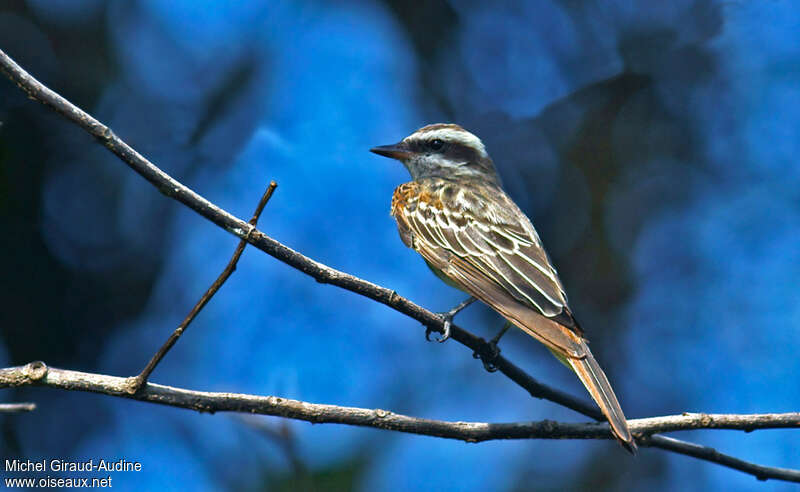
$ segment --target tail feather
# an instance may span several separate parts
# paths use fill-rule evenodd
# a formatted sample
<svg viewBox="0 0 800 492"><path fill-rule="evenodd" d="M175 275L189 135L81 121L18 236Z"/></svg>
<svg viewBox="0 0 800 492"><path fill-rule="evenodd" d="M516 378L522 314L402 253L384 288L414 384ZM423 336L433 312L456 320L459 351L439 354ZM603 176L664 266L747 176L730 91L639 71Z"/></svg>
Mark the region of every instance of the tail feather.
<svg viewBox="0 0 800 492"><path fill-rule="evenodd" d="M614 435L626 449L635 454L637 447L628 427L627 422L614 393L605 375L592 355L587 344L578 331L571 329L555 320L544 316L540 312L521 302L495 282L489 281L488 277L471 263L457 256L452 255L445 257L439 256L438 249L426 247L424 241L413 246L435 269L439 269L461 288L490 306L508 320L542 343L555 354L558 359L567 364L574 370L608 420Z"/></svg>
<svg viewBox="0 0 800 492"><path fill-rule="evenodd" d="M619 403L607 378L592 354L585 339L576 333L554 321L536 314L523 318L521 322L516 317L507 316L515 324L529 334L542 341L561 362L573 369L609 422L612 432L619 442L632 454L636 453L637 447L628 427L627 422ZM548 326L551 333L560 330L561 336L570 340L570 344L557 345L548 343L551 339L540 336ZM568 346L572 350L568 351L563 346Z"/></svg>
<svg viewBox="0 0 800 492"><path fill-rule="evenodd" d="M620 405L606 376L593 356L587 345L582 341L585 347L586 357L579 359L567 357L568 362L601 410L608 420L613 434L622 445L632 454L636 454L637 448Z"/></svg>

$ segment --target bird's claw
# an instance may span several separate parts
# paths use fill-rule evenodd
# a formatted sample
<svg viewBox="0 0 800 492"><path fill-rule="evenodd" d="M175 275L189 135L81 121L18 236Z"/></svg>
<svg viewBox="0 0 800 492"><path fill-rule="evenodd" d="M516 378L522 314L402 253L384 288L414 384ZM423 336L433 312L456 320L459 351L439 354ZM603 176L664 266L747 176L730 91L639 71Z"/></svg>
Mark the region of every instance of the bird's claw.
<svg viewBox="0 0 800 492"><path fill-rule="evenodd" d="M498 345L499 341L511 326L511 323L507 321L499 332L488 342L480 350L473 353L473 358L480 358L485 368L488 372L495 372L499 369L495 362L496 362L500 354L500 349Z"/></svg>
<svg viewBox="0 0 800 492"><path fill-rule="evenodd" d="M466 307L473 303L477 299L474 297L470 297L450 310L445 312L437 313L443 321L442 336L437 339L438 343L442 343L450 338L451 334L452 321L456 315ZM433 330L429 327L426 327L426 340L431 341L430 336Z"/></svg>
<svg viewBox="0 0 800 492"><path fill-rule="evenodd" d="M479 350L473 353L473 357L476 359L480 359L486 371L491 373L495 372L499 369L495 363L500 354L500 349L494 341L490 341L483 347Z"/></svg>
<svg viewBox="0 0 800 492"><path fill-rule="evenodd" d="M451 334L452 316L446 317L444 322L442 336L437 339L438 343L442 343L449 339Z"/></svg>
<svg viewBox="0 0 800 492"><path fill-rule="evenodd" d="M442 343L446 341L450 338L451 333L452 319L453 316L448 313L440 314L444 319L444 323L442 331L442 335L436 339L437 342ZM426 341L432 341L430 337L431 334L434 330L430 327L426 327L425 335Z"/></svg>

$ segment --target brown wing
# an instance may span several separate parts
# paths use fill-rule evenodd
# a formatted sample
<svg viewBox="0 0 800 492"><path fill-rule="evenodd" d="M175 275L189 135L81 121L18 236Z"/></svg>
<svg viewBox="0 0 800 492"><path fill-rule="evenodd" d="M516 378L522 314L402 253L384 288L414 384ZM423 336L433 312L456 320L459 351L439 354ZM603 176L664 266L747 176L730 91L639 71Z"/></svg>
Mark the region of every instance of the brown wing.
<svg viewBox="0 0 800 492"><path fill-rule="evenodd" d="M587 352L580 336L581 332L568 310L566 298L555 270L550 263L530 222L501 190L492 188L488 197L479 189L461 185L456 186L444 180L427 180L404 184L396 190L392 210L404 241L464 290L489 305L515 324L548 346L570 357L583 358Z"/></svg>

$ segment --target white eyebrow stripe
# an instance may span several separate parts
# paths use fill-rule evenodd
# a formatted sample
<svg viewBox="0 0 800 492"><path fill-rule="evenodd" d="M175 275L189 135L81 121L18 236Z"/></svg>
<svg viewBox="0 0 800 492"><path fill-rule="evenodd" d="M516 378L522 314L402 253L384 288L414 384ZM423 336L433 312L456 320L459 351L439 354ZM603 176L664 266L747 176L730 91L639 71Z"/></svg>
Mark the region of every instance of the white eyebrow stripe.
<svg viewBox="0 0 800 492"><path fill-rule="evenodd" d="M474 149L479 152L481 156L486 157L487 153L484 145L478 137L465 130L458 130L450 128L441 128L430 130L414 133L406 139L421 140L427 140L440 139L446 142L456 142Z"/></svg>

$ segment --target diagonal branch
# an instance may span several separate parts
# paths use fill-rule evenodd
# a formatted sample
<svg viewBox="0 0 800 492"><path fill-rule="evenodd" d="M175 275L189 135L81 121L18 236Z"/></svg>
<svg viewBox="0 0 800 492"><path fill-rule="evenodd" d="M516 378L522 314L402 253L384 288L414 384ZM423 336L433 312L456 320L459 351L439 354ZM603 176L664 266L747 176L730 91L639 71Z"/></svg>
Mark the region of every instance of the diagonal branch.
<svg viewBox="0 0 800 492"><path fill-rule="evenodd" d="M153 371L186 330L189 325L233 273L236 269L239 260L248 242L241 239L231 258L223 271L201 297L184 319L154 355L139 375L130 378L128 390L132 393L136 393L147 381ZM251 225L251 231L254 229L261 214L277 186L276 181L271 181L261 198L252 217L248 223Z"/></svg>
<svg viewBox="0 0 800 492"><path fill-rule="evenodd" d="M268 254L314 278L319 282L332 284L384 304L420 322L433 331L443 332L444 321L441 317L398 295L394 291L329 267L309 258L256 230L246 222L228 213L168 175L119 138L106 126L41 83L25 71L0 49L0 70L33 99L61 114L93 136L132 169L152 184L163 194L182 203L213 223ZM539 382L501 355L494 356L493 349L484 339L456 326L451 327L451 337L468 348L535 397L549 400L597 420L604 420L600 411L584 401ZM644 439L643 445L657 447L741 470L761 478L760 472L737 463L737 459L715 452L709 453L701 446L659 436Z"/></svg>
<svg viewBox="0 0 800 492"><path fill-rule="evenodd" d="M0 369L0 388L27 386L45 386L67 390L91 392L213 413L223 411L276 416L315 423L334 423L375 428L473 442L515 439L612 439L608 423L564 423L548 421L508 423L452 422L413 417L383 410L310 403L272 396L194 391L149 383L136 394L129 393L126 378L51 368L39 361L22 366ZM723 461L727 466L752 474L761 480L776 479L800 482L800 471L757 465L720 453L713 449L662 436L649 436L658 432L704 429L730 429L748 432L761 429L796 428L800 426L800 413L732 415L720 414L688 414L628 420L631 432L644 437L638 441L644 446L653 446L662 441L662 447L686 454L686 450Z"/></svg>
<svg viewBox="0 0 800 492"><path fill-rule="evenodd" d="M776 467L770 467L753 463L728 455L719 452L713 448L659 435L654 435L641 441L636 441L642 446L651 446L715 463L753 475L757 480L764 481L771 479L776 479L794 482L800 482L800 471L798 470Z"/></svg>

